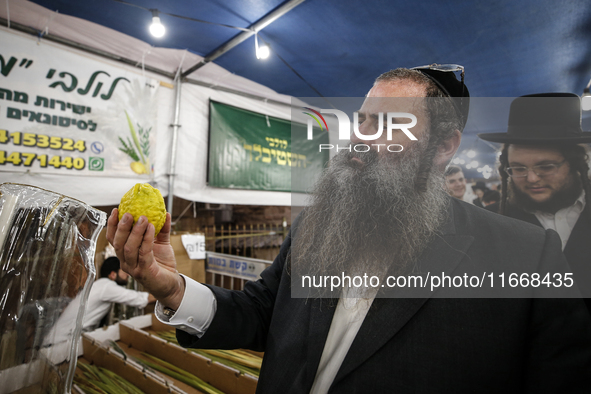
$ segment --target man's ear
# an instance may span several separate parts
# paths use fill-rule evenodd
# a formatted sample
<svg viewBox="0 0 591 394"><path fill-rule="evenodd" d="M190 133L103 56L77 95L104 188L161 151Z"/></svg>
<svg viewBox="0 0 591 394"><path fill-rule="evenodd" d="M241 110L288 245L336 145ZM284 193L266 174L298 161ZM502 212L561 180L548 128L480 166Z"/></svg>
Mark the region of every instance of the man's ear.
<svg viewBox="0 0 591 394"><path fill-rule="evenodd" d="M447 166L458 149L460 145L461 141L461 133L459 130L455 130L450 138L449 138L439 145L437 153L434 164L442 170Z"/></svg>
<svg viewBox="0 0 591 394"><path fill-rule="evenodd" d="M113 271L111 271L111 272L108 276L108 278L112 280L116 280L117 276L117 272Z"/></svg>

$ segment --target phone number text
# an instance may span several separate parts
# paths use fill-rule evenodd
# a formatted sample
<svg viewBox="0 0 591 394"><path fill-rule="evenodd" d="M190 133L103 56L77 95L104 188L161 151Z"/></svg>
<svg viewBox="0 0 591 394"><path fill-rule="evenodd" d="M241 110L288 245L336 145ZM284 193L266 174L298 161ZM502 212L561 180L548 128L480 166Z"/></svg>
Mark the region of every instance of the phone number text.
<svg viewBox="0 0 591 394"><path fill-rule="evenodd" d="M61 168L81 170L85 168L86 164L85 159L78 157L73 158L71 157L64 157L55 155L50 157L49 155L43 154L39 155L34 153L0 151L0 165L6 165L10 163L14 166L21 166L30 167L37 161L40 167L45 168L52 165L55 168Z"/></svg>
<svg viewBox="0 0 591 394"><path fill-rule="evenodd" d="M86 151L86 142L83 140L74 141L73 139L54 136L50 136L42 134L27 133L19 132L9 132L6 130L0 129L0 144L6 144L10 142L14 145L18 145L41 148L47 148L55 150L77 151L82 152Z"/></svg>

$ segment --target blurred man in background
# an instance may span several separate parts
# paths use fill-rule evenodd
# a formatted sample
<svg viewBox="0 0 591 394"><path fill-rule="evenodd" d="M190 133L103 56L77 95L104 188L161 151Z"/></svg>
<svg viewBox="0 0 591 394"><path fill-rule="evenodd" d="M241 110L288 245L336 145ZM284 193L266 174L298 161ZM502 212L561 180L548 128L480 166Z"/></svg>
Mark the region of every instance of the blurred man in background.
<svg viewBox="0 0 591 394"><path fill-rule="evenodd" d="M449 165L444 173L445 179L445 183L448 193L452 196L463 201L466 190L466 180L462 171L460 167L453 165Z"/></svg>
<svg viewBox="0 0 591 394"><path fill-rule="evenodd" d="M98 327L99 323L108 313L113 303L119 303L135 307L143 308L150 302L154 302L155 298L147 292L139 292L125 288L129 275L120 269L120 260L116 257L109 257L103 263L100 270L101 277L94 282L89 294L82 325L82 331L90 331ZM77 324L76 319L82 298L82 291L75 299L71 301L61 314L54 325L50 329L44 338L43 345L45 355L56 364L60 363L68 358L70 354L69 346Z"/></svg>
<svg viewBox="0 0 591 394"><path fill-rule="evenodd" d="M479 207L484 207L483 202L482 204L482 199L485 193L490 190L486 187L485 182L479 181L472 185L471 188L476 197L472 202L475 205Z"/></svg>
<svg viewBox="0 0 591 394"><path fill-rule="evenodd" d="M118 258L113 256L106 259L101 266L100 273L100 278L93 283L87 303L86 311L83 322L83 330L88 331L98 327L99 323L108 313L113 303L117 303L139 308L144 308L149 302L155 302L155 298L147 292L140 292L125 288L128 282L129 275L120 268L120 262Z"/></svg>
<svg viewBox="0 0 591 394"><path fill-rule="evenodd" d="M491 210L492 211L496 213L498 212L498 205L500 201L501 197L501 195L499 191L495 190L490 190L485 193L484 194L482 198L482 203L485 209ZM491 207L491 206L496 204L496 207Z"/></svg>

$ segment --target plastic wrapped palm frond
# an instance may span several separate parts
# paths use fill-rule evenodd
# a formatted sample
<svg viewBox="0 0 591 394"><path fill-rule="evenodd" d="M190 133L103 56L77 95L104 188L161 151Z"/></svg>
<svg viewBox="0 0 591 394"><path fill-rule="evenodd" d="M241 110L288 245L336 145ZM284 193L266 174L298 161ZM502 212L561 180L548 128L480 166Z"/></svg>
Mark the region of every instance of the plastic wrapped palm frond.
<svg viewBox="0 0 591 394"><path fill-rule="evenodd" d="M86 299L95 276L94 259L96 241L101 230L106 225L106 214L72 198L31 186L5 183L0 185L0 393L10 393L30 386L39 388L40 392L69 393L75 367Z"/></svg>

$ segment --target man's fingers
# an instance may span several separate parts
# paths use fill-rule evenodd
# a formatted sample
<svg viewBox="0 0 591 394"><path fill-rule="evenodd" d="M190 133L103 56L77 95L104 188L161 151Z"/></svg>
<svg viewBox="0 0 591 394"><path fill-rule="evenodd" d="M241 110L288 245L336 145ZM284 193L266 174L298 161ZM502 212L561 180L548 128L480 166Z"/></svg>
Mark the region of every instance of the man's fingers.
<svg viewBox="0 0 591 394"><path fill-rule="evenodd" d="M153 251L153 243L154 239L155 229L154 224L148 223L144 232L141 244L138 251L138 267L142 268L146 268L152 261L153 257L152 253Z"/></svg>
<svg viewBox="0 0 591 394"><path fill-rule="evenodd" d="M112 244L113 244L114 237L117 229L118 222L118 209L114 208L111 213L109 217L107 222L106 237L108 241Z"/></svg>
<svg viewBox="0 0 591 394"><path fill-rule="evenodd" d="M118 223L112 240L110 241L113 246L120 261L122 265L127 263L124 252L124 248L126 245L131 232L131 229L133 225L133 216L127 212Z"/></svg>
<svg viewBox="0 0 591 394"><path fill-rule="evenodd" d="M139 262L139 250L142 244L143 240L148 224L148 222L145 216L140 216L140 217L135 225L133 225L133 218L130 214L129 220L133 226L128 234L128 236L123 248L124 259L130 270L132 270L136 268ZM126 219L126 216L123 216L122 221ZM129 273L133 275L132 271Z"/></svg>
<svg viewBox="0 0 591 394"><path fill-rule="evenodd" d="M119 222L118 219L118 211L114 209L109 219L108 240L114 248L117 256L123 267L126 262L124 254L124 247L126 243L133 224L133 217L128 213L125 214Z"/></svg>
<svg viewBox="0 0 591 394"><path fill-rule="evenodd" d="M166 217L165 222L158 235L155 240L160 243L168 243L170 240L171 221L171 217L170 213L166 213Z"/></svg>

